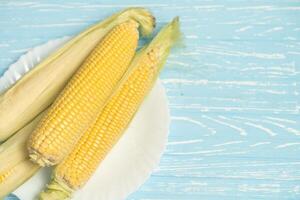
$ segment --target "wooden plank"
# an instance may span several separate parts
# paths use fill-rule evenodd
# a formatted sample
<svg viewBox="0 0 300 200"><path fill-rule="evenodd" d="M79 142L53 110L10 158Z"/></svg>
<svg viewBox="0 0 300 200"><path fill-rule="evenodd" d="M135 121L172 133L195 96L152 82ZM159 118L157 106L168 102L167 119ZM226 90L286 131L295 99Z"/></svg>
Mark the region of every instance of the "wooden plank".
<svg viewBox="0 0 300 200"><path fill-rule="evenodd" d="M145 0L138 2L129 0L118 2L91 0L87 1L75 0L63 2L56 0L48 1L25 1L19 2L5 1L0 3L0 74L29 48L55 38L78 33L85 28L115 11L130 6L143 6L151 9L156 14L159 28L177 14L181 17L185 48L176 49L170 58L161 76L168 93L172 117L172 122L168 146L159 166L152 177L137 191L127 199L169 199L196 199L278 199L300 199L300 162L299 158L300 146L299 84L300 38L300 2L296 0L239 0L235 1L213 0L185 0L181 1L171 0L162 1L154 0Z"/></svg>

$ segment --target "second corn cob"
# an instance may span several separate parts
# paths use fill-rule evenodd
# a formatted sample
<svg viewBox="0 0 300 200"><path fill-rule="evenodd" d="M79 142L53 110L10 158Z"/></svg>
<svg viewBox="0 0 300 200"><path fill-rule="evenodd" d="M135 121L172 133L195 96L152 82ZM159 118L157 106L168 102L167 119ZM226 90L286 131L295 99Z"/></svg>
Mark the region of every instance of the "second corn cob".
<svg viewBox="0 0 300 200"><path fill-rule="evenodd" d="M58 200L69 199L73 191L83 186L93 174L97 167L121 136L129 124L145 97L151 89L169 53L170 49L178 39L179 33L179 23L177 17L173 22L166 26L162 30L148 46L142 49L135 58L130 67L128 74L124 78L122 86L111 99L100 114L95 122L83 135L73 150L55 169L51 183L47 187L46 191L42 193L40 199L45 200Z"/></svg>
<svg viewBox="0 0 300 200"><path fill-rule="evenodd" d="M91 53L81 67L75 74L49 110L45 117L43 118L30 138L28 145L29 155L32 160L42 166L49 165L54 165L60 162L71 150L82 134L89 126L100 112L114 89L118 84L128 67L135 52L138 41L138 24L135 20L130 20L114 27L103 39Z"/></svg>

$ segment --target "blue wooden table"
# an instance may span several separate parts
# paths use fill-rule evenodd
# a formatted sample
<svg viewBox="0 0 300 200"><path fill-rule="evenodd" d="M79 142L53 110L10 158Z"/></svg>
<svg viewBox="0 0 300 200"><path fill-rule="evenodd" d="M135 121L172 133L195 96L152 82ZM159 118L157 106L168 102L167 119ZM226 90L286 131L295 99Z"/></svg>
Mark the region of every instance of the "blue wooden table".
<svg viewBox="0 0 300 200"><path fill-rule="evenodd" d="M151 9L156 16L159 27L176 15L180 16L185 37L185 48L175 51L170 58L161 76L169 97L172 119L171 131L168 145L159 167L148 181L136 192L130 196L129 200L149 199L154 200L194 200L203 199L213 200L252 199L285 200L300 199L300 105L299 101L300 63L300 0L294 0L164 0L144 0L137 3L133 0L117 1L100 0L42 1L31 0L27 1L8 1L2 0L0 6L0 74L29 48L55 38L75 34L113 12L129 6L143 6Z"/></svg>

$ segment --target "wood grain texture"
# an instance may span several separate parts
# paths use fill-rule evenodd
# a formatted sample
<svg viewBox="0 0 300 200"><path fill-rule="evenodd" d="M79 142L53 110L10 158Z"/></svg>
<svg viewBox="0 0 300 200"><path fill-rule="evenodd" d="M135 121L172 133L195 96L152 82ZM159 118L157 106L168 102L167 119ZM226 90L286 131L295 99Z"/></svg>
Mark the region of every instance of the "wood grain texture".
<svg viewBox="0 0 300 200"><path fill-rule="evenodd" d="M300 62L300 0L238 0L234 1L214 0L168 0L164 1L152 0L142 0L138 4L131 0L113 2L106 0L91 0L85 1L73 0L63 3L57 0L48 1L0 1L0 72L4 70L29 48L55 38L78 33L85 28L115 11L130 6L143 6L151 9L157 18L159 28L176 15L180 16L185 37L185 47L175 51L170 58L161 76L168 93L172 115L172 124L168 145L159 167L152 176L138 191L131 195L128 199L162 200L235 199L300 199L300 106L299 102Z"/></svg>

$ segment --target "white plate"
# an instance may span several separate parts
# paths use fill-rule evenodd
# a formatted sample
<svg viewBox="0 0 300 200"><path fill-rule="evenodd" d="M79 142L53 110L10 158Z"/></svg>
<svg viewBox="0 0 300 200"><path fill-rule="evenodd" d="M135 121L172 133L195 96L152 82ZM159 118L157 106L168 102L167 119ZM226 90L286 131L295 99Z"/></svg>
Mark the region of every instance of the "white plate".
<svg viewBox="0 0 300 200"><path fill-rule="evenodd" d="M160 158L166 145L169 128L170 119L167 98L163 86L158 80L150 94L146 99L132 122L124 135L101 164L92 178L83 188L75 193L74 200L119 200L124 199L130 194L139 188L151 174L154 169L158 166ZM70 39L66 37L59 39L53 40L45 44L34 48L20 58L15 64L11 65L6 73L0 79L0 93L17 81L23 75L43 59ZM21 200L33 200L43 188L47 182L51 173L50 169L43 169L14 192Z"/></svg>

